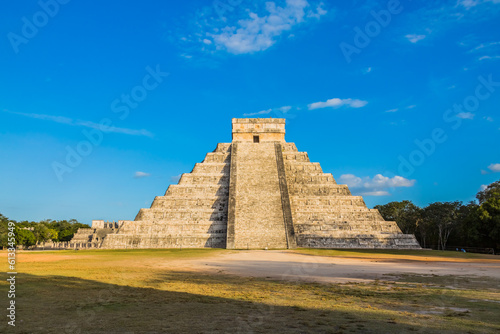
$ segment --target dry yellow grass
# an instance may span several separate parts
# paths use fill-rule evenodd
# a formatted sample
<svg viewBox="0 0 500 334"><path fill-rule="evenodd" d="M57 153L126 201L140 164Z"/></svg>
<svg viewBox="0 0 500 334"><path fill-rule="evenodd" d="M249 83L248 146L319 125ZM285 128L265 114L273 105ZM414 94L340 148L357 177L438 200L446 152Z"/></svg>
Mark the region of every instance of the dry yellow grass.
<svg viewBox="0 0 500 334"><path fill-rule="evenodd" d="M396 282L382 281L366 284L325 284L283 281L219 274L209 274L182 268L183 263L194 258L216 257L227 250L140 250L136 251L95 251L27 252L18 254L18 266L17 325L15 331L7 327L5 319L0 325L0 332L41 333L357 333L499 333L500 289L498 283L482 277L462 277L406 275ZM1 271L6 272L5 253L2 253ZM2 291L6 286L6 280L2 277ZM408 255L395 253L396 257Z"/></svg>

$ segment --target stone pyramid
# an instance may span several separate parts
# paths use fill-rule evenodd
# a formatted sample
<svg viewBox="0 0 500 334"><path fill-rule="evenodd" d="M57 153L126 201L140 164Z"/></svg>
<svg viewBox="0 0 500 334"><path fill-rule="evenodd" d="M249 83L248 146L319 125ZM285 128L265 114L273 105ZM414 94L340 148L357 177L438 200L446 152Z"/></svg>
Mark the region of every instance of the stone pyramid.
<svg viewBox="0 0 500 334"><path fill-rule="evenodd" d="M352 196L347 186L337 184L332 175L323 172L319 163L310 162L306 152L299 152L294 143L285 142L285 119L256 119L232 119L232 143L219 143L215 151L208 153L202 163L197 163L191 173L183 174L178 184L169 186L164 196L156 196L150 208L140 210L134 221L120 221L116 223L93 222L91 233L85 232L91 242L102 248L194 248L209 247L234 249L291 248L300 247L323 248L421 248L414 236L402 233L395 222L385 221L377 210L367 208L361 196Z"/></svg>

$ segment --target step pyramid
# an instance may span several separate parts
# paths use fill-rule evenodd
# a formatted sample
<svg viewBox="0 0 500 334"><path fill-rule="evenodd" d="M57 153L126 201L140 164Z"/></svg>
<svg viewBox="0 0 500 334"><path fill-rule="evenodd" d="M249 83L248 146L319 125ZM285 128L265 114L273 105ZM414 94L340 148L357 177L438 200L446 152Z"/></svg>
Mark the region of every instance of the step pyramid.
<svg viewBox="0 0 500 334"><path fill-rule="evenodd" d="M232 143L219 143L214 151L207 154L203 162L195 165L191 173L183 174L177 185L170 185L164 195L155 198L150 208L141 209L133 221L120 221L116 223L94 222L87 242L96 242L102 248L196 248L207 247L237 249L288 248L302 247L325 248L421 248L414 236L402 233L395 222L385 221L377 210L367 208L361 196L353 196L346 185L338 185L331 174L323 172L319 163L311 163L306 152L299 152L294 143L285 142L285 119L246 119L232 119ZM92 238L101 235L100 241ZM104 228L107 233L97 233Z"/></svg>

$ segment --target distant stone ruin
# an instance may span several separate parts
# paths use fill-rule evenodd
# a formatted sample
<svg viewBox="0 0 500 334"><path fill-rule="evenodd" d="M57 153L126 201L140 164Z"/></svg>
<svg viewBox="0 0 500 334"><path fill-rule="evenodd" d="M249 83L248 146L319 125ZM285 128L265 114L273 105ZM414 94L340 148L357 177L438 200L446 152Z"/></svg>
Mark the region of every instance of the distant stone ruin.
<svg viewBox="0 0 500 334"><path fill-rule="evenodd" d="M323 173L319 163L310 162L306 152L299 152L294 143L285 142L285 119L257 119L232 119L232 143L218 143L216 150L207 154L202 163L197 163L191 173L183 174L178 184L169 186L164 196L156 196L150 208L140 210L134 221L105 222L100 220L92 221L92 229L80 229L69 244L69 248L103 248L107 249L148 248L201 248L205 247L234 249L293 248L299 247L322 248L367 248L420 249L419 244L413 235L403 234L394 221L384 221L377 209L368 209L361 196L352 196L347 185L338 185L330 173Z"/></svg>

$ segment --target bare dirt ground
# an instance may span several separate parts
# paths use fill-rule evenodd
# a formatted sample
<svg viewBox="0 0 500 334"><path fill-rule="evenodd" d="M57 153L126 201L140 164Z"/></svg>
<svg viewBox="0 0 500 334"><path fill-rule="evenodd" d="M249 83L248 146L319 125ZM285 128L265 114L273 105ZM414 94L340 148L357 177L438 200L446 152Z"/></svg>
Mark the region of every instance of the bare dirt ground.
<svg viewBox="0 0 500 334"><path fill-rule="evenodd" d="M199 259L187 259L180 261L170 261L160 265L174 269L188 270L195 272L220 273L251 277L325 283L366 282L377 280L392 280L403 275L431 275L444 276L451 275L464 277L468 276L487 277L500 281L500 260L481 260L422 257L388 258L379 258L371 256L371 258L314 256L287 251L269 250L251 250L249 251L236 251L229 253L220 254L215 257Z"/></svg>

